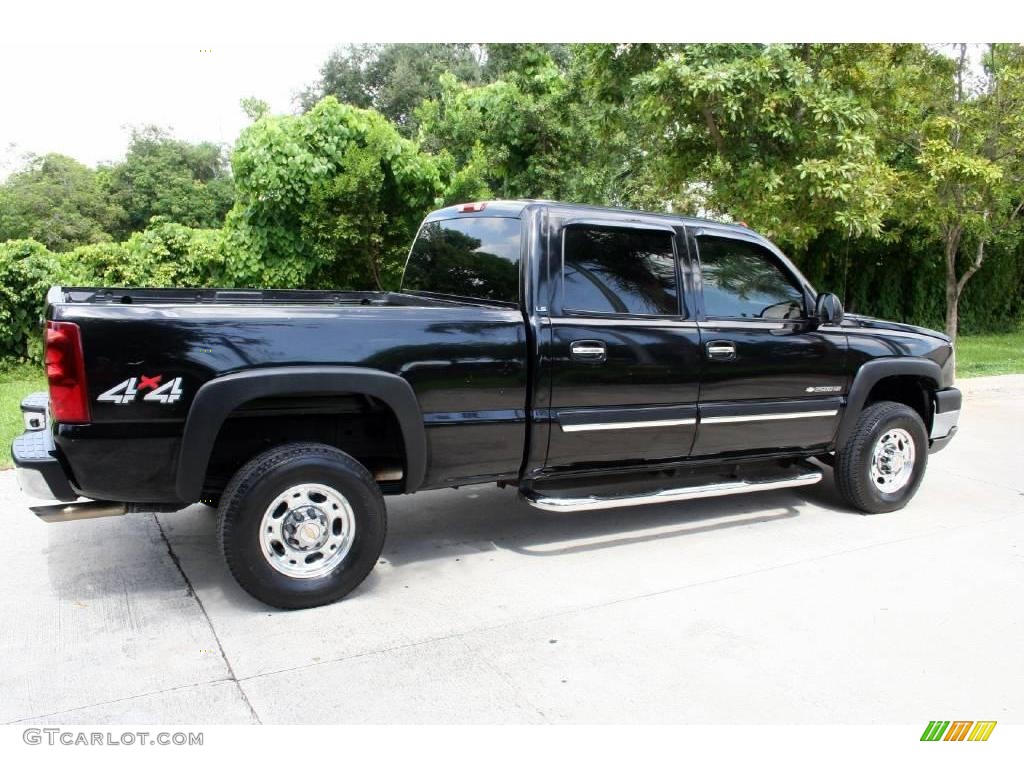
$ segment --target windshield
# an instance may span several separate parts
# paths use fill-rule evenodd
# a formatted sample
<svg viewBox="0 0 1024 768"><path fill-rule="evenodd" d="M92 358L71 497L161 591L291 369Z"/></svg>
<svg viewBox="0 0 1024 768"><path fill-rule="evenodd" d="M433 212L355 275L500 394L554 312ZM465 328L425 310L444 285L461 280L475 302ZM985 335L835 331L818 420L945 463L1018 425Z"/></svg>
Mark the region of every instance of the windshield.
<svg viewBox="0 0 1024 768"><path fill-rule="evenodd" d="M418 291L517 304L519 300L520 219L514 218L473 216L431 221L422 226L412 247L404 276L402 290Z"/></svg>

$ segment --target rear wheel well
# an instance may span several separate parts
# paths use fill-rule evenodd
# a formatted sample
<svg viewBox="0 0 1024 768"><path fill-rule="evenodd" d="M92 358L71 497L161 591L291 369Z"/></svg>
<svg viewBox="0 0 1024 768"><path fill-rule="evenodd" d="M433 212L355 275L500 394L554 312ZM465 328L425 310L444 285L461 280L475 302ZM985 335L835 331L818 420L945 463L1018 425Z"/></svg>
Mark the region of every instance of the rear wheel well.
<svg viewBox="0 0 1024 768"><path fill-rule="evenodd" d="M932 418L931 393L934 389L934 385L928 380L918 376L898 375L881 379L873 385L863 405L864 409L877 402L890 401L902 403L914 409L920 416L927 430L931 429Z"/></svg>
<svg viewBox="0 0 1024 768"><path fill-rule="evenodd" d="M234 474L249 460L272 447L295 442L311 442L333 446L352 456L369 470L384 493L402 493L407 468L404 440L397 417L388 405L373 396L352 393L326 396L287 396L259 398L241 404L228 414L221 426L213 446L203 485L203 499L217 499Z"/></svg>

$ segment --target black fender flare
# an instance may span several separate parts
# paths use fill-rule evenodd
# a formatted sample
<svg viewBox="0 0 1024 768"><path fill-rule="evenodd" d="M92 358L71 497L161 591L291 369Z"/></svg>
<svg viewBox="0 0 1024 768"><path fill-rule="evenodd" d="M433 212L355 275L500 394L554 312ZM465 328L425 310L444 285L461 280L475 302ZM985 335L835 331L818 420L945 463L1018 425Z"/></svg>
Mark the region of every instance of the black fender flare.
<svg viewBox="0 0 1024 768"><path fill-rule="evenodd" d="M180 449L176 479L176 492L182 501L191 502L199 499L215 441L224 421L233 410L244 403L259 398L284 395L307 396L349 393L369 395L382 401L392 409L400 426L405 448L405 491L410 494L421 486L425 477L427 460L427 440L421 411L414 391L406 380L397 375L363 367L317 365L258 368L224 375L204 383L195 395L186 420Z"/></svg>
<svg viewBox="0 0 1024 768"><path fill-rule="evenodd" d="M847 401L837 434L836 447L840 448L845 445L853 431L870 392L874 385L883 379L895 376L913 376L932 383L933 391L942 388L942 374L940 366L934 361L923 358L902 358L896 357L871 360L863 364L856 373L847 397Z"/></svg>

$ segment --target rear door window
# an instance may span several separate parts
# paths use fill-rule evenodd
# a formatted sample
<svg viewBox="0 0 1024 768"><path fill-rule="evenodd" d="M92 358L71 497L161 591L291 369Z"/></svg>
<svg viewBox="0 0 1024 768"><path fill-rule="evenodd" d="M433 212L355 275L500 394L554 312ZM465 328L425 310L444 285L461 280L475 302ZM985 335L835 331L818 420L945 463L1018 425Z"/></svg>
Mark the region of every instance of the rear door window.
<svg viewBox="0 0 1024 768"><path fill-rule="evenodd" d="M676 315L680 312L672 232L626 227L574 224L563 229L563 310L571 312L634 315Z"/></svg>

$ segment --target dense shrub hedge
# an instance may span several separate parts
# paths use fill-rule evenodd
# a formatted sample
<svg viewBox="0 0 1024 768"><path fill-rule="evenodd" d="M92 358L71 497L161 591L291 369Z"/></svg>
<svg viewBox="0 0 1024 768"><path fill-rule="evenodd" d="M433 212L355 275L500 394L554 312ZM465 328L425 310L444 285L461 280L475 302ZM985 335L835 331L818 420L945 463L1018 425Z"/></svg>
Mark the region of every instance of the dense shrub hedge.
<svg viewBox="0 0 1024 768"><path fill-rule="evenodd" d="M230 284L225 279L223 249L220 230L192 229L181 225L155 219L150 229L133 234L126 242L83 245L67 252L53 253L34 240L10 240L0 244L0 363L41 360L41 329L46 291L53 285L170 287L175 286L199 287Z"/></svg>
<svg viewBox="0 0 1024 768"><path fill-rule="evenodd" d="M52 284L61 281L63 267L60 259L35 240L15 240L0 243L0 361L16 361L32 358L38 359L41 349L41 333L40 329L45 293Z"/></svg>
<svg viewBox="0 0 1024 768"><path fill-rule="evenodd" d="M842 298L846 310L943 330L945 314L945 274L941 246L915 233L908 233L893 242L870 241L844 241L838 238L821 238L794 259L817 290L834 292ZM991 247L983 266L967 285L960 303L960 332L970 334L1016 331L1024 320L1024 246L996 244Z"/></svg>

